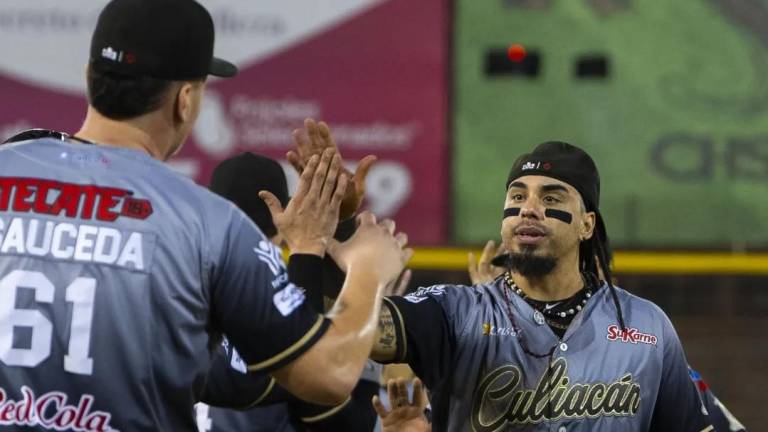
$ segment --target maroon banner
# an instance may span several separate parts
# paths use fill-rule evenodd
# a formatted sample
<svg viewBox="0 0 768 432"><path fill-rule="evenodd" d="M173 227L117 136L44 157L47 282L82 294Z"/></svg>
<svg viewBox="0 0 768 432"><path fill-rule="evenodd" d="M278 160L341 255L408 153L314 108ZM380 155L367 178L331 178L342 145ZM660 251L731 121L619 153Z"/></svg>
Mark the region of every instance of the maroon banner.
<svg viewBox="0 0 768 432"><path fill-rule="evenodd" d="M342 11L329 11L317 22L310 20L314 11L287 5L284 10L256 15L245 2L204 1L215 17L223 58L233 52L242 72L236 79L210 81L198 123L190 140L171 164L205 186L218 161L244 150L267 155L283 161L292 186L297 176L284 161L286 152L293 147L291 130L301 127L305 117L327 120L349 166L369 153L380 157L370 172L367 185L366 205L380 217L393 217L414 244L438 244L447 241L448 181L446 48L447 0L359 0L356 8L349 7L350 2L335 2ZM73 132L78 127L86 108L80 85L24 75L23 71L0 63L0 134L4 136L27 127L43 127ZM83 9L77 37L53 39L49 42L85 43L82 47L61 46L61 50L88 51L83 37L92 23L94 8L92 1ZM0 36L31 37L19 22L8 19L0 25ZM51 33L74 30L49 22ZM0 50L14 49L0 42ZM251 37L255 47L247 47Z"/></svg>

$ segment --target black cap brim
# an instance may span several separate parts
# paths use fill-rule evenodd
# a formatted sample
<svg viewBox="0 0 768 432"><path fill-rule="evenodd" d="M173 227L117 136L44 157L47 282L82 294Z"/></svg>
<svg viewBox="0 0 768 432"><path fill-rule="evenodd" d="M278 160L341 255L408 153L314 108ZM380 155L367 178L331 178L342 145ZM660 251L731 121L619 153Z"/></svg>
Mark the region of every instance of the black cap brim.
<svg viewBox="0 0 768 432"><path fill-rule="evenodd" d="M236 76L239 72L237 66L225 60L213 56L209 69L209 75L215 76L223 78L228 78Z"/></svg>

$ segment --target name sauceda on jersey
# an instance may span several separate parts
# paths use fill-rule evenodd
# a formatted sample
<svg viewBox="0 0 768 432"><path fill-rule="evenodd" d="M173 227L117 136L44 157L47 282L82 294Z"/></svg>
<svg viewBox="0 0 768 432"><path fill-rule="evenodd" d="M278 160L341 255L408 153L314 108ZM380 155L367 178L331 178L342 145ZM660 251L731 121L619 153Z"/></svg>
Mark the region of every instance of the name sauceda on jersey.
<svg viewBox="0 0 768 432"><path fill-rule="evenodd" d="M142 220L148 218L153 212L151 203L147 200L132 198L133 192L122 189L92 185L81 185L34 178L0 177L0 212L14 211L17 217L0 217L0 253L26 255L113 265L141 271L146 269L145 237L150 234L134 231L120 230L112 227L49 219L54 217L105 222L113 222L122 217Z"/></svg>
<svg viewBox="0 0 768 432"><path fill-rule="evenodd" d="M553 362L549 371L545 372L534 389L523 388L523 375L519 367L513 364L506 364L492 370L483 377L473 397L472 420L473 431L497 431L508 425L535 424L560 419L595 418L605 416L635 416L639 410L641 399L641 389L631 373L624 374L613 382L572 383L568 375L567 359L560 357Z"/></svg>

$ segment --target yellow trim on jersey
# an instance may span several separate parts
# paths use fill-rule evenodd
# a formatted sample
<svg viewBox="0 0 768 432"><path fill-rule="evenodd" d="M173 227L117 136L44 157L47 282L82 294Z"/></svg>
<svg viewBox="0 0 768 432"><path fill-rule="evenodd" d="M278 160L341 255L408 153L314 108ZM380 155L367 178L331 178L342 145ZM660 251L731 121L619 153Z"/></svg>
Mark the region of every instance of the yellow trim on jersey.
<svg viewBox="0 0 768 432"><path fill-rule="evenodd" d="M307 417L302 417L301 420L306 423L311 423L319 421L334 415L342 409L351 401L351 397L348 397L344 402L337 406L325 412L315 416Z"/></svg>
<svg viewBox="0 0 768 432"><path fill-rule="evenodd" d="M399 320L400 326L400 337L399 342L402 343L403 348L401 358L395 358L394 361L397 362L404 362L406 357L408 344L407 343L407 337L405 331L405 325L402 314L396 304L389 299L383 296L383 300L393 307L391 308L394 309L397 314ZM396 345L398 342L396 340Z"/></svg>
<svg viewBox="0 0 768 432"><path fill-rule="evenodd" d="M707 427L701 430L700 432L713 432L715 431L714 427L710 425L710 426Z"/></svg>
<svg viewBox="0 0 768 432"><path fill-rule="evenodd" d="M318 315L318 319L311 329L299 340L289 347L280 353L265 361L248 366L248 370L252 372L261 370L281 361L303 347L311 338L315 336L322 326L324 319L323 315Z"/></svg>
<svg viewBox="0 0 768 432"><path fill-rule="evenodd" d="M274 378L270 378L270 381L266 389L255 401L244 408L243 409L245 410L250 409L256 406L264 400L269 394L273 389L276 383L276 381Z"/></svg>

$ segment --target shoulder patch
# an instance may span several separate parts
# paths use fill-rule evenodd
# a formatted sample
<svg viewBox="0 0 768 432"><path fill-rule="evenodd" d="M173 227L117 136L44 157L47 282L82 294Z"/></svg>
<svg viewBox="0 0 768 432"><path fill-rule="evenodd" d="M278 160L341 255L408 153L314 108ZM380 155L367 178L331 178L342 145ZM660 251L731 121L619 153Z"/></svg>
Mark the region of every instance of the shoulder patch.
<svg viewBox="0 0 768 432"><path fill-rule="evenodd" d="M412 303L419 303L427 299L431 296L441 296L445 294L445 285L437 285L439 286L424 287L420 288L416 291L403 297L404 299Z"/></svg>
<svg viewBox="0 0 768 432"><path fill-rule="evenodd" d="M305 291L292 283L288 283L284 288L273 295L273 302L275 306L283 316L288 316L295 310L304 303L305 297Z"/></svg>

